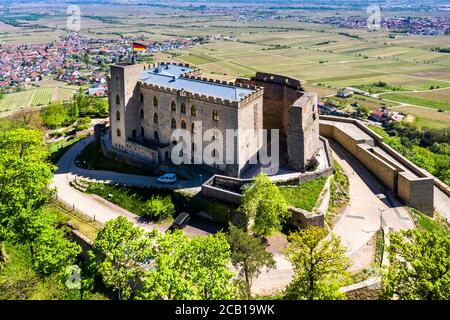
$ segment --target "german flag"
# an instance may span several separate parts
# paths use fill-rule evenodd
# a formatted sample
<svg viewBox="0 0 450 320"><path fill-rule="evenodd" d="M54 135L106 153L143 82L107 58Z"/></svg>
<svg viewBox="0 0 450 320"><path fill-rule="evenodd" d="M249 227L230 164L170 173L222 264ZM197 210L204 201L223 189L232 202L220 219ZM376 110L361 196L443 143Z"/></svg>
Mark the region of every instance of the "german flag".
<svg viewBox="0 0 450 320"><path fill-rule="evenodd" d="M133 51L145 51L147 48L147 46L139 43L133 43Z"/></svg>

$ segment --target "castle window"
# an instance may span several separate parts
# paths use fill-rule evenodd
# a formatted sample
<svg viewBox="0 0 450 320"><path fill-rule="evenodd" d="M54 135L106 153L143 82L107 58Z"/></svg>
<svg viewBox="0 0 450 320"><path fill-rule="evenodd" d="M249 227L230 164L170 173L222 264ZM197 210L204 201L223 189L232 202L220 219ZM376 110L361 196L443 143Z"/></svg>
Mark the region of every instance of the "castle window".
<svg viewBox="0 0 450 320"><path fill-rule="evenodd" d="M213 149L212 156L215 157L216 157L216 149Z"/></svg>
<svg viewBox="0 0 450 320"><path fill-rule="evenodd" d="M191 133L195 133L195 125L193 122L191 125Z"/></svg>
<svg viewBox="0 0 450 320"><path fill-rule="evenodd" d="M186 113L186 107L185 103L182 103L181 106L181 113Z"/></svg>
<svg viewBox="0 0 450 320"><path fill-rule="evenodd" d="M153 123L158 124L158 117L157 113L154 113L153 119Z"/></svg>
<svg viewBox="0 0 450 320"><path fill-rule="evenodd" d="M157 131L154 131L154 139L159 142L159 135Z"/></svg>
<svg viewBox="0 0 450 320"><path fill-rule="evenodd" d="M120 97L117 93L116 98L116 104L120 104Z"/></svg>
<svg viewBox="0 0 450 320"><path fill-rule="evenodd" d="M181 128L184 129L186 129L186 123L183 119L181 123Z"/></svg>
<svg viewBox="0 0 450 320"><path fill-rule="evenodd" d="M116 132L117 137L121 137L121 133L120 129L117 129Z"/></svg>
<svg viewBox="0 0 450 320"><path fill-rule="evenodd" d="M218 111L214 110L212 116L212 117L214 121L218 121L219 120L219 116Z"/></svg>
<svg viewBox="0 0 450 320"><path fill-rule="evenodd" d="M140 109L140 119L144 119L144 110L142 109Z"/></svg>
<svg viewBox="0 0 450 320"><path fill-rule="evenodd" d="M145 131L143 127L140 128L141 132L141 136L144 137L145 135Z"/></svg>
<svg viewBox="0 0 450 320"><path fill-rule="evenodd" d="M120 111L117 111L116 114L116 120L119 121L120 121Z"/></svg>
<svg viewBox="0 0 450 320"><path fill-rule="evenodd" d="M176 111L176 105L175 101L172 101L171 104L171 109L172 111Z"/></svg>
<svg viewBox="0 0 450 320"><path fill-rule="evenodd" d="M153 105L156 107L158 107L158 98L155 96L153 100Z"/></svg>
<svg viewBox="0 0 450 320"><path fill-rule="evenodd" d="M196 149L196 147L195 143L192 143L191 147L192 151L191 153L194 154Z"/></svg>
<svg viewBox="0 0 450 320"><path fill-rule="evenodd" d="M174 129L176 129L177 126L176 121L174 118L172 118L171 123L171 127Z"/></svg>
<svg viewBox="0 0 450 320"><path fill-rule="evenodd" d="M191 107L191 114L192 116L196 116L197 114L196 107L197 106L193 105Z"/></svg>
<svg viewBox="0 0 450 320"><path fill-rule="evenodd" d="M140 95L140 102L144 103L142 102L144 102L144 97L142 93Z"/></svg>

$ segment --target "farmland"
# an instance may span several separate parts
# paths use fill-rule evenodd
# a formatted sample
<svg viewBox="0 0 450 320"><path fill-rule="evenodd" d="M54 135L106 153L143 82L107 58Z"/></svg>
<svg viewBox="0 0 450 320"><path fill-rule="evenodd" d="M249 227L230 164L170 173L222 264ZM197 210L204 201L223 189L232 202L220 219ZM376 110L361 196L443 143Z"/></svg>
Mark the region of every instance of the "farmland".
<svg viewBox="0 0 450 320"><path fill-rule="evenodd" d="M450 111L448 90L432 90L450 88L450 54L433 50L437 47L446 48L450 42L450 36L430 36L399 34L392 35L386 30L371 32L365 29L347 29L329 25L278 19L250 19L244 22L232 15L201 13L195 10L178 8L174 11L170 6L148 7L130 5L124 6L107 5L104 9L108 16L102 17L96 7L87 5L83 7L82 34L90 38L112 38L132 36L142 36L145 42L163 41L183 37L213 37L205 43L186 49L154 53L154 61L170 60L199 66L207 77L231 80L237 77L250 77L258 71L287 75L299 79L307 90L318 92L320 97L335 95L336 91L348 86L370 87L381 81L388 85L387 89L378 92L381 99L354 97L349 103L357 102L374 110L382 103L402 111L410 111L415 120L425 126L445 126ZM0 23L0 41L7 43L35 42L56 39L64 33L63 28L65 24L64 13L60 12L54 16L43 16L31 21L20 22L33 25L33 30ZM11 97L4 97L0 102L0 110L13 109L22 105L31 106L55 100L67 100L72 94L69 87L55 87L49 96L49 90L21 93ZM330 13L318 11L304 13L319 18ZM275 14L295 14L289 9L278 9ZM363 12L351 12L341 11L342 15L366 14ZM448 113L436 113L437 109L443 109ZM45 13L49 8L42 7L41 12ZM400 88L393 93L388 88ZM407 16L419 14L407 12ZM294 12L302 14L301 9Z"/></svg>
<svg viewBox="0 0 450 320"><path fill-rule="evenodd" d="M0 99L0 113L4 112L13 111L22 108L42 106L48 105L50 102L57 101L67 101L71 100L76 91L74 88L67 86L63 83L56 83L56 80L54 84L38 87L31 87L23 91L7 94L4 95L2 99Z"/></svg>

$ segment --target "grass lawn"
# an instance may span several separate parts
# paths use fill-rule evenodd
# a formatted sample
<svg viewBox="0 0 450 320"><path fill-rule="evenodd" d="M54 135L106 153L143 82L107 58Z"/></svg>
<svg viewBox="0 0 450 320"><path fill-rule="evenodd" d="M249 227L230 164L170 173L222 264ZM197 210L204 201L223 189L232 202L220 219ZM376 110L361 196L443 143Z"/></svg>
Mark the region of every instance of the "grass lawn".
<svg viewBox="0 0 450 320"><path fill-rule="evenodd" d="M101 151L99 143L93 142L86 146L83 150L76 158L75 162L77 166L82 168L99 170L112 171L129 174L151 176L152 172L139 168L129 165L117 162L112 160L105 157Z"/></svg>
<svg viewBox="0 0 450 320"><path fill-rule="evenodd" d="M50 159L53 164L56 164L65 152L77 142L84 138L86 136L79 136L75 138L68 141L64 140L51 142L48 145L50 155Z"/></svg>
<svg viewBox="0 0 450 320"><path fill-rule="evenodd" d="M115 186L99 183L92 183L87 190L88 193L95 194L127 210L137 215L142 215L142 211L144 208L145 202L149 200L154 196L165 196L173 194L168 190L163 190L146 188Z"/></svg>
<svg viewBox="0 0 450 320"><path fill-rule="evenodd" d="M315 206L319 196L323 188L326 181L325 177L310 181L294 187L281 187L279 188L282 194L285 198L288 204L289 205L294 207L303 209L308 211L312 211Z"/></svg>
<svg viewBox="0 0 450 320"><path fill-rule="evenodd" d="M421 212L413 208L409 208L409 210L412 214L415 219L416 224L420 230L430 232L436 232L437 234L449 236L449 231L447 230L448 226L444 221L441 222L429 217Z"/></svg>
<svg viewBox="0 0 450 320"><path fill-rule="evenodd" d="M386 94L382 96L384 100L385 99L392 100L409 104L421 106L430 108L435 109L441 109L446 111L450 111L450 103L448 102L432 100L419 97L411 95L403 94Z"/></svg>
<svg viewBox="0 0 450 320"><path fill-rule="evenodd" d="M50 215L53 215L57 217L59 223L68 224L92 241L96 239L98 231L102 228L102 224L98 222L91 221L90 218L85 216L80 213L69 211L64 209L56 203L51 203L45 207L45 212Z"/></svg>
<svg viewBox="0 0 450 320"><path fill-rule="evenodd" d="M6 243L6 250L9 256L9 260L0 272L0 300L75 300L79 299L79 290L69 290L56 274L44 277L35 272L32 263L30 248L25 245L14 245L10 243ZM93 293L85 293L85 300L104 300L108 297L98 292Z"/></svg>

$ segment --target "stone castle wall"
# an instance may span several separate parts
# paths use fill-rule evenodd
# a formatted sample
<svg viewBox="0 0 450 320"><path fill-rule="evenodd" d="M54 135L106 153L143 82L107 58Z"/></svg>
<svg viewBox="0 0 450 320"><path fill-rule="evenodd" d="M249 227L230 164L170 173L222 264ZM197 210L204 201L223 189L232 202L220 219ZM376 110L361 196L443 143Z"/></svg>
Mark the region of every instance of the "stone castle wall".
<svg viewBox="0 0 450 320"><path fill-rule="evenodd" d="M321 116L320 130L320 134L325 137L334 139L361 162L386 186L403 200L411 206L431 216L433 215L434 209L434 178L429 173L413 164L386 144L384 143L382 138L357 120L328 116ZM364 135L356 139L352 133L352 128L344 129L338 126L339 123L344 123L351 124L364 133Z"/></svg>
<svg viewBox="0 0 450 320"><path fill-rule="evenodd" d="M320 147L319 130L319 120L317 104L317 95L313 93L306 93L295 102L289 110L289 124L287 138L287 148L289 161L289 165L296 170L304 171L307 164L317 153Z"/></svg>
<svg viewBox="0 0 450 320"><path fill-rule="evenodd" d="M226 129L253 129L259 130L263 128L263 88L238 83L237 87L245 87L255 91L251 94L239 101L231 101L209 96L144 83L139 80L140 72L148 67L143 65L124 64L111 66L111 76L109 83L110 92L109 96L111 131L112 144L114 148L131 153L139 153L138 143L129 141L147 141L155 147L150 148L142 147L143 155L154 163L154 151L159 151L158 159L162 161L168 160L170 155L172 131L176 128L172 128L172 119L178 129L186 128L190 132L203 134L208 129L215 129L214 135L218 142L222 137L223 147L215 149L214 163L210 165L227 173L232 176L239 176L248 164L250 158L254 157L262 145L262 140L249 135L245 130L239 130L236 138L230 139L230 143L235 143L234 152L236 159L233 164L226 164L227 150L226 146L227 140ZM210 142L203 142L202 135L197 139L192 138L187 149L202 151ZM184 77L210 82L218 83L218 81L199 77L199 71L197 70ZM213 119L213 112L218 112L218 120ZM193 122L201 122L202 129L198 125ZM175 110L172 110L172 103L175 103ZM121 113L119 121L116 112ZM115 101L118 95L121 102ZM234 85L233 83L224 83L219 84ZM194 105L195 113L191 110Z"/></svg>

